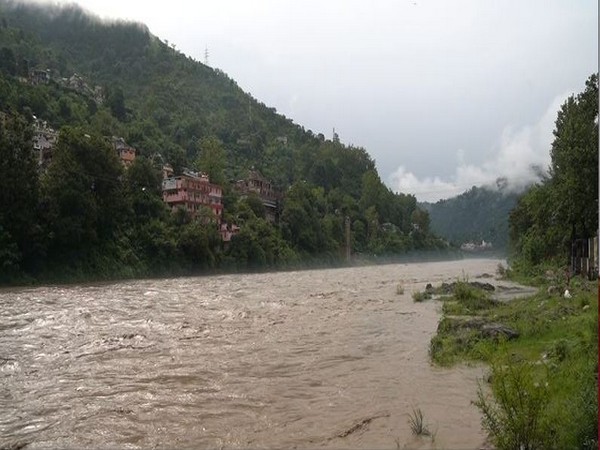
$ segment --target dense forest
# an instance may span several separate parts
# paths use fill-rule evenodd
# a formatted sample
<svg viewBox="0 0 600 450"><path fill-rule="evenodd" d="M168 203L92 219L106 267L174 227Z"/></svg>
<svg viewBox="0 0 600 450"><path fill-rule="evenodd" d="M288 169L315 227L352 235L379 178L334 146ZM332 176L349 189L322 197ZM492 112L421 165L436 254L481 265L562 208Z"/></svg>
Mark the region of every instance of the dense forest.
<svg viewBox="0 0 600 450"><path fill-rule="evenodd" d="M510 212L516 204L519 195L509 190L505 179L499 179L495 186L473 187L464 193L452 198L441 200L435 203L424 203L419 205L429 213L432 231L457 246L467 242L478 242L485 241L491 244L494 250L505 252L508 246L509 234L508 218Z"/></svg>
<svg viewBox="0 0 600 450"><path fill-rule="evenodd" d="M547 176L521 196L516 206L510 213L510 241L513 264L515 268L523 272L529 272L546 264L557 264L568 267L571 244L575 239L587 239L598 235L598 74L592 74L585 84L585 89L577 95L570 96L558 111L554 132L554 140L550 149L551 163Z"/></svg>
<svg viewBox="0 0 600 450"><path fill-rule="evenodd" d="M75 6L44 6L0 0L0 282L122 277L190 273L213 268L240 269L256 267L279 267L313 261L340 262L346 245L345 222L350 222L352 253L368 255L395 255L417 250L442 249L447 246L429 231L429 215L418 207L414 196L394 193L383 184L367 151L304 129L244 92L224 73L193 60L149 33L144 25L126 22L103 22ZM171 164L177 176L185 167L208 173L212 182L223 186L223 219L241 226L238 234L224 247L213 219L204 217L196 221L182 210L172 214L161 200L162 165ZM232 189L232 182L244 177L252 167L257 169L284 194L277 224L270 223L260 202L251 196L241 196ZM40 171L32 144L33 121L45 121L60 133L50 166ZM120 163L109 141L112 136L121 137L138 152L134 163L126 170ZM48 75L46 82L32 84L30 75L38 70ZM80 90L64 82L75 75L85 85Z"/></svg>

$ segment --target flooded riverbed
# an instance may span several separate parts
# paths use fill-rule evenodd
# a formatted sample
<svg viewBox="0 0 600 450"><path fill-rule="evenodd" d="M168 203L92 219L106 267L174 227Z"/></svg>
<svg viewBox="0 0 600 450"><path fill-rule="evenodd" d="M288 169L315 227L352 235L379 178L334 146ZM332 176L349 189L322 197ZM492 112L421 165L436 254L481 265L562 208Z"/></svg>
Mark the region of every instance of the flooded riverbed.
<svg viewBox="0 0 600 450"><path fill-rule="evenodd" d="M484 369L466 367L443 369L430 365L427 346L437 326L441 305L437 302L414 303L411 294L427 285L495 272L498 260L464 260L448 262L404 264L295 272L133 281L94 285L6 290L0 292L0 447L55 448L103 447L108 448L398 448L477 448L484 440L478 409L471 404ZM436 439L416 439L410 433L408 414L418 406ZM404 295L397 295L397 285L404 285Z"/></svg>

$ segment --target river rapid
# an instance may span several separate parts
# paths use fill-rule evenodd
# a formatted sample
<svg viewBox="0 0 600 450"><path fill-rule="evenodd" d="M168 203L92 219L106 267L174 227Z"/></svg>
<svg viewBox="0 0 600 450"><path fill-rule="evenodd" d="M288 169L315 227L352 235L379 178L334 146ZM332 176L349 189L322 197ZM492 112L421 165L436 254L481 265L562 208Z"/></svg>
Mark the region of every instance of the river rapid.
<svg viewBox="0 0 600 450"><path fill-rule="evenodd" d="M494 273L499 260L474 259L446 262L400 264L323 270L130 281L112 283L0 290L0 448L192 448L478 448L485 439L478 409L472 405L484 368L478 367L439 368L431 365L427 349L441 314L440 302L414 303L410 295L430 283L437 284L466 276L472 279ZM436 439L412 436L407 419L413 408L420 408ZM399 284L404 287L404 295L396 293Z"/></svg>

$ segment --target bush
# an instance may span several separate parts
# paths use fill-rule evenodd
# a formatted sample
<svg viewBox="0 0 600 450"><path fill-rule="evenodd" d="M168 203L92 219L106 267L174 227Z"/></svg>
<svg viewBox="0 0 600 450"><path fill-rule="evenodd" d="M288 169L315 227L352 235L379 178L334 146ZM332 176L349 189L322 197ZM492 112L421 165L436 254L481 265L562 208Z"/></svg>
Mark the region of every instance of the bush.
<svg viewBox="0 0 600 450"><path fill-rule="evenodd" d="M413 409L412 412L409 416L409 423L412 433L418 436L431 436L431 432L428 427L425 423L423 414L420 408Z"/></svg>
<svg viewBox="0 0 600 450"><path fill-rule="evenodd" d="M495 400L491 400L484 393L481 385L478 391L478 399L475 403L483 414L482 425L489 432L492 442L500 450L524 449L528 450L547 449L552 448L553 433L544 412L549 400L546 379L536 381L532 367L528 364L510 362L506 365L492 364L492 384Z"/></svg>
<svg viewBox="0 0 600 450"><path fill-rule="evenodd" d="M414 292L412 296L414 301L416 302L420 302L431 299L432 297L431 293L427 292L423 292L417 291L418 292Z"/></svg>

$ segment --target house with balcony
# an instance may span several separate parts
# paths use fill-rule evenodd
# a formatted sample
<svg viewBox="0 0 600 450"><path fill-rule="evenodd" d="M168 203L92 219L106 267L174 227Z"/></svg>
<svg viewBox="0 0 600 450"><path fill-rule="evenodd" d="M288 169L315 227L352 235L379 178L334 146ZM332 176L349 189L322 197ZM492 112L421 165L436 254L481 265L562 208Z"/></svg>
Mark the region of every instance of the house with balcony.
<svg viewBox="0 0 600 450"><path fill-rule="evenodd" d="M163 199L172 211L181 208L190 213L195 218L204 208L210 209L213 213L218 224L220 224L223 210L222 199L222 188L218 185L210 183L208 175L201 173L184 170L184 174L177 176L173 176L163 179L162 186Z"/></svg>
<svg viewBox="0 0 600 450"><path fill-rule="evenodd" d="M261 200L265 209L266 219L273 223L278 220L280 203L281 197L281 193L276 190L270 181L263 177L261 173L253 168L248 173L247 178L236 181L234 188L242 197L251 194L256 194Z"/></svg>

